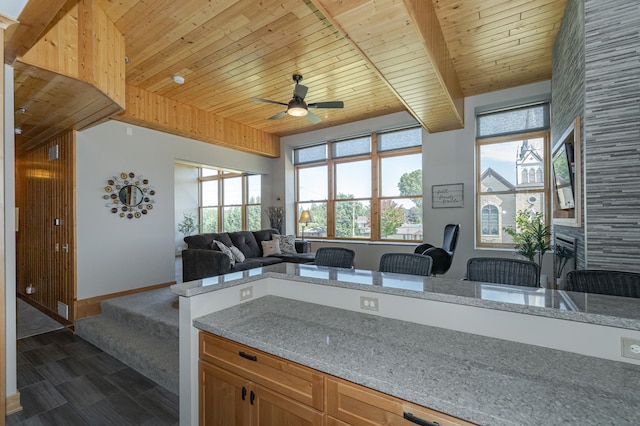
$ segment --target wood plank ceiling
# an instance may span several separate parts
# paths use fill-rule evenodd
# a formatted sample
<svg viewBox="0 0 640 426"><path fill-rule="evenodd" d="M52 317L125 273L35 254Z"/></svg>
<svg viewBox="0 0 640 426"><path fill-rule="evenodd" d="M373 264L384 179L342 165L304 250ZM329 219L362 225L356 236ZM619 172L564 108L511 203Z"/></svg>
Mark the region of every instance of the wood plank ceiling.
<svg viewBox="0 0 640 426"><path fill-rule="evenodd" d="M434 132L462 126L462 122L451 124L451 112L440 113L448 108L455 115L457 98L545 80L551 78L551 52L567 0L434 0L426 8L422 0L222 0L95 0L124 36L128 62L126 66L126 84L273 135L283 136L406 110ZM304 118L287 116L277 120L267 119L287 108L279 105L251 102L253 96L287 103L292 97L294 72L304 75L303 84L309 87L306 102L343 100L346 108L313 110L323 121L317 125ZM172 79L173 74L183 76L186 82L179 86ZM16 98L16 110L24 100ZM436 91L444 95L433 97Z"/></svg>

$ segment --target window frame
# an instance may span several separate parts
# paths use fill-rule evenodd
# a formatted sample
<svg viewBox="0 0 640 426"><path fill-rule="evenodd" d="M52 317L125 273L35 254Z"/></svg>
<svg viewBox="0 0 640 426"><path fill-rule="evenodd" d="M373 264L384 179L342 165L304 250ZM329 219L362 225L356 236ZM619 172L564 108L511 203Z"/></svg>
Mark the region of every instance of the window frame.
<svg viewBox="0 0 640 426"><path fill-rule="evenodd" d="M394 196L384 196L380 195L381 183L381 162L383 158L395 157L419 154L422 158L423 153L422 138L417 146L379 152L377 140L379 134L418 128L420 127L412 126L367 134L355 135L346 139L329 140L321 144L315 143L310 146L326 145L327 159L313 162L306 162L294 165L294 179L295 197L294 208L296 213L294 218L295 222L296 236L301 238L303 226L297 222L300 212L300 205L316 203L327 203L327 228L326 237L313 237L314 239L347 241L405 242L415 240L397 239L381 239L380 208L381 200L410 199L423 199L424 189L419 195L405 196L398 195ZM337 191L336 172L338 165L346 164L365 160L369 160L371 164L371 197L347 199L354 202L362 201L370 203L370 234L369 238L349 237L336 237L336 219L335 214L336 204L346 199L336 199ZM300 200L299 181L300 183L299 172L303 168L323 166L327 166L327 188L328 200ZM333 150L331 144L344 142L350 139L357 139L371 136L371 153L333 158ZM308 147L300 147L297 149L303 149ZM309 237L305 232L305 239ZM424 215L424 207L421 212ZM424 216L422 222L424 227Z"/></svg>
<svg viewBox="0 0 640 426"><path fill-rule="evenodd" d="M518 133L501 136L477 138L475 145L475 156L476 160L475 171L476 180L475 213L475 244L476 248L508 249L515 249L515 243L490 243L482 242L482 237L486 235L482 233L482 210L484 206L481 203L482 197L489 195L509 195L513 194L515 196L519 193L533 193L542 194L544 202L543 212L545 220L545 226L549 226L551 222L550 181L550 130ZM482 175L480 150L482 146L522 140L539 139L543 139L544 161L544 185L540 188L525 187L518 190L517 188L513 191L498 191L492 190L484 192L481 191L482 185L481 179ZM499 214L499 235L502 235L503 223ZM500 208L496 205L499 213ZM516 210L513 215L517 214Z"/></svg>
<svg viewBox="0 0 640 426"><path fill-rule="evenodd" d="M209 231L214 233L227 232L232 232L224 230L224 212L225 208L239 207L241 214L241 230L247 230L248 224L248 213L249 207L262 206L262 196L260 196L260 203L249 203L249 177L255 174L239 172L231 172L219 169L208 167L199 167L198 188L199 199L198 214L200 223L202 223L203 217L203 210L209 208L217 208L217 230ZM241 177L241 204L224 204L224 180ZM217 182L217 205L203 205L203 182ZM217 173L207 176L203 176L203 168L210 170L217 170ZM260 182L261 187L263 182Z"/></svg>

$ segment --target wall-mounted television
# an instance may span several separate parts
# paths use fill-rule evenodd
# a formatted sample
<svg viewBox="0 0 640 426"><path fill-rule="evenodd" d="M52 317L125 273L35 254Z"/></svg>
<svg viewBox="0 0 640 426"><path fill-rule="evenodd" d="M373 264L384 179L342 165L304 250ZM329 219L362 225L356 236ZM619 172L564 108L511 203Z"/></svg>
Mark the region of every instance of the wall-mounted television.
<svg viewBox="0 0 640 426"><path fill-rule="evenodd" d="M553 153L552 160L553 174L556 196L557 208L565 210L575 208L574 189L574 168L575 166L573 152L573 145L562 143Z"/></svg>
<svg viewBox="0 0 640 426"><path fill-rule="evenodd" d="M581 172L580 125L580 117L578 116L571 125L556 142L552 151L552 161L553 219L554 224L570 226L580 226L581 216L580 208L581 198L581 183L580 176Z"/></svg>

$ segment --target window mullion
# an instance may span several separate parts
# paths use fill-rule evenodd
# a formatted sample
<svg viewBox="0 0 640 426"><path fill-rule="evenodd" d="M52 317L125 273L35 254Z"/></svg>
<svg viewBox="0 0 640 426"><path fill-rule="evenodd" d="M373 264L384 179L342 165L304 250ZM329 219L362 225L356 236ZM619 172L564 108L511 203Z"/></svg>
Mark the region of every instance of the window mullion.
<svg viewBox="0 0 640 426"><path fill-rule="evenodd" d="M335 238L335 198L336 194L335 187L335 172L336 162L332 158L332 150L328 148L328 154L329 158L327 162L328 164L327 170L328 180L327 184L328 186L327 213L327 238Z"/></svg>
<svg viewBox="0 0 640 426"><path fill-rule="evenodd" d="M381 240L380 223L380 208L379 204L380 200L380 177L379 173L380 167L380 158L377 147L378 143L377 138L377 133L373 133L371 143L372 143L371 164L371 175L372 191L371 195L372 197L370 218L371 222L371 240Z"/></svg>

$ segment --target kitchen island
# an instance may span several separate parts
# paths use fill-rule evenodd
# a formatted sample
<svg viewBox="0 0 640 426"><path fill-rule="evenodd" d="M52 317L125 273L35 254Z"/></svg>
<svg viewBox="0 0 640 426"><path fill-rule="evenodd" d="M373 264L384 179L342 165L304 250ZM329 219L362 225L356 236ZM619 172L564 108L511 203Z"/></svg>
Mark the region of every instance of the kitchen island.
<svg viewBox="0 0 640 426"><path fill-rule="evenodd" d="M357 270L341 270L304 265L273 265L279 267L248 271L243 276L221 277L174 286L174 291L180 295L181 338L181 424L195 424L197 417L197 333L200 329L317 370L478 424L639 424L638 399L633 392L640 384L640 366L621 362L619 344L620 336L639 338L638 301L604 297L587 299L580 294L433 278L412 277ZM615 305L619 316L608 315L602 310L609 304ZM377 303L363 308L363 299Z"/></svg>

